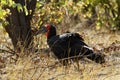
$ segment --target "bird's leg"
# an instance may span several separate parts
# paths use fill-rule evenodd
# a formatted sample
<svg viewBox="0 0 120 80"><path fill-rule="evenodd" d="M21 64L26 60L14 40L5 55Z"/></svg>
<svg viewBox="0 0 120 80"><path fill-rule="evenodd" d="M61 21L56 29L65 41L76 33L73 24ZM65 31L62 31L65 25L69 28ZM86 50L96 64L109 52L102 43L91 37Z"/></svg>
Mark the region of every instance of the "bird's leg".
<svg viewBox="0 0 120 80"><path fill-rule="evenodd" d="M78 72L80 69L79 70L80 65L79 67L79 61L77 57L76 59L76 63Z"/></svg>
<svg viewBox="0 0 120 80"><path fill-rule="evenodd" d="M59 59L59 61L62 65L67 66L69 64L69 60L65 58L61 59Z"/></svg>

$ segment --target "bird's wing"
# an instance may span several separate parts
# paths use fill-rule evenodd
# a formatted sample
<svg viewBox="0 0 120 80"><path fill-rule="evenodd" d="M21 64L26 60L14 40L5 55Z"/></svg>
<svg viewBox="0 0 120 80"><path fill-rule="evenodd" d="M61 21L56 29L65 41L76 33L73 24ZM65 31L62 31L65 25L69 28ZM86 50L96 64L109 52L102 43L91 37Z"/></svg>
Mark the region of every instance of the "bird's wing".
<svg viewBox="0 0 120 80"><path fill-rule="evenodd" d="M49 46L52 48L59 48L60 50L60 48L64 50L68 50L67 49L72 47L74 44L78 43L79 47L80 46L86 45L83 40L78 33L63 33L65 34L55 36L51 38L47 41Z"/></svg>
<svg viewBox="0 0 120 80"><path fill-rule="evenodd" d="M74 37L82 41L84 41L83 37L78 33L72 33Z"/></svg>

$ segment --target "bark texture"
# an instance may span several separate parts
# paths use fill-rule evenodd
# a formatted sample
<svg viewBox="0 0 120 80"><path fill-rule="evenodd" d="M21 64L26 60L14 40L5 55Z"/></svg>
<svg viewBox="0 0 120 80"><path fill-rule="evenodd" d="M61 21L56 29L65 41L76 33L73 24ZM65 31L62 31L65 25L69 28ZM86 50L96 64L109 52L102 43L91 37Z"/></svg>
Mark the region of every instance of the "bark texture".
<svg viewBox="0 0 120 80"><path fill-rule="evenodd" d="M24 49L24 50L29 48L32 42L31 26L31 23L30 22L32 18L33 14L35 10L36 4L36 0L12 0L16 2L14 3L19 3L23 6L22 7L26 6L28 10L28 15L25 14L25 11L20 11L20 13L17 9L17 7L15 8L9 7L11 14L7 17L6 18L6 19L9 23L5 28L8 33L10 38L11 38L13 45L16 51L20 51Z"/></svg>

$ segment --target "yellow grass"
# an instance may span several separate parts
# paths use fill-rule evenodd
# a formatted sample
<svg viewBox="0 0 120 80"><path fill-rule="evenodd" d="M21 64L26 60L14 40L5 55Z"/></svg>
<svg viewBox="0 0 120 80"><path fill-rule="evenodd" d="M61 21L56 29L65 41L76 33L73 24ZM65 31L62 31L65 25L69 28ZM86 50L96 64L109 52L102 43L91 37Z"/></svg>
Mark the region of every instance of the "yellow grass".
<svg viewBox="0 0 120 80"><path fill-rule="evenodd" d="M46 54L51 53L51 52L46 51L42 50L44 51L38 51L37 53L31 52L30 51L30 55L25 55L24 53L20 53L24 55L20 57L19 57L15 63L14 60L9 59L11 58L5 57L9 54L5 53L0 53L0 59L1 57L0 64L0 80L119 80L120 78L120 51L111 51L107 53L104 53L107 55L106 59L106 63L101 65L85 59L86 60L80 60L79 63L80 65L78 70L78 66L74 63L65 67L58 63L59 64L53 64L58 60L53 57ZM92 47L96 47L97 49L101 49L105 47L107 47L114 42L117 44L120 44L120 34L114 33L104 32L106 31L101 32L87 29L85 29L77 31L84 36L85 40L86 43ZM6 49L6 46L8 46L12 48L9 37L1 31L0 32L0 49ZM35 45L38 44L38 48L44 48L48 47L45 42L45 37L41 35L40 35L35 38ZM3 60L3 56L5 56L4 58ZM4 60L4 62L1 61Z"/></svg>

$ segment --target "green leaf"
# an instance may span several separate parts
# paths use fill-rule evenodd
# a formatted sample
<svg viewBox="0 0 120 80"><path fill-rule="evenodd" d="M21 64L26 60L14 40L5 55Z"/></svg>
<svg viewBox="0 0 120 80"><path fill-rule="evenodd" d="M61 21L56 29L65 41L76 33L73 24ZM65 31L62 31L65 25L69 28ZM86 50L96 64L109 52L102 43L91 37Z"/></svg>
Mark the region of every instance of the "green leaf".
<svg viewBox="0 0 120 80"><path fill-rule="evenodd" d="M24 6L24 10L26 15L28 15L28 10L26 6Z"/></svg>
<svg viewBox="0 0 120 80"><path fill-rule="evenodd" d="M18 12L23 12L23 8L21 4L19 3L16 4Z"/></svg>
<svg viewBox="0 0 120 80"><path fill-rule="evenodd" d="M3 19L7 12L4 10L0 8L0 12L1 10L0 15L0 19Z"/></svg>

